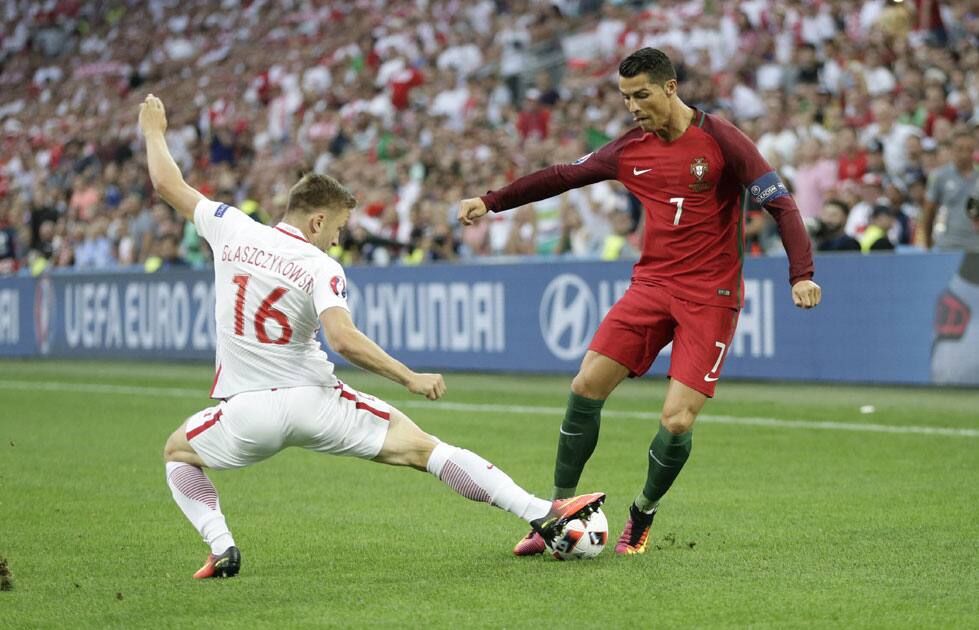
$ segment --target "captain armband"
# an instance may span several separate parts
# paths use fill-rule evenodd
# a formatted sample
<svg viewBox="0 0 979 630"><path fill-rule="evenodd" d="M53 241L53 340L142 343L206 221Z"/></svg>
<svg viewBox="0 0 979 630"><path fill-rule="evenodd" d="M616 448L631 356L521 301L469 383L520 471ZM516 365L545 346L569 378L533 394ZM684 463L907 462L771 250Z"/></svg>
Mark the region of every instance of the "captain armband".
<svg viewBox="0 0 979 630"><path fill-rule="evenodd" d="M767 204L781 197L789 195L789 191L776 172L771 171L758 178L748 187L751 198L754 203L760 206Z"/></svg>

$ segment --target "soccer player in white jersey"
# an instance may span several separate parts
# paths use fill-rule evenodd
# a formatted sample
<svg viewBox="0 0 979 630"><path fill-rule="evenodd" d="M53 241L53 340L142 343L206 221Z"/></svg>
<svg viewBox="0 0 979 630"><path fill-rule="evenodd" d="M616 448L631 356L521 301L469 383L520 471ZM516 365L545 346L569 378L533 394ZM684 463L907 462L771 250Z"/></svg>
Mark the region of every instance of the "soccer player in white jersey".
<svg viewBox="0 0 979 630"><path fill-rule="evenodd" d="M256 463L291 445L427 471L467 498L491 504L517 515L546 537L553 537L567 521L595 510L606 497L599 492L551 502L530 495L497 468L474 453L442 442L422 431L400 411L339 381L315 337L321 324L330 348L356 365L397 382L410 391L436 401L447 390L441 374L417 374L387 354L353 325L346 302L346 282L343 268L324 253L334 245L356 202L349 192L331 177L308 173L291 189L284 220L273 228L256 222L232 206L209 200L185 182L165 143L166 117L162 101L150 94L140 106L139 123L146 141L150 178L158 194L194 225L214 251L217 350L216 373L210 396L221 402L189 417L168 439L164 453L167 483L177 504L211 548L207 561L194 578L229 577L239 573L241 556L221 510L216 490L201 468L231 469Z"/></svg>

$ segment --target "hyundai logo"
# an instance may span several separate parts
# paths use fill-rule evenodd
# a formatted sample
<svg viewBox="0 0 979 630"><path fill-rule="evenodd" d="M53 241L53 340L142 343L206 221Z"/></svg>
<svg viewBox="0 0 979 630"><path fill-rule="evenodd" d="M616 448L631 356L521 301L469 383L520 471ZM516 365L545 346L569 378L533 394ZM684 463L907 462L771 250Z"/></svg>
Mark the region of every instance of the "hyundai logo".
<svg viewBox="0 0 979 630"><path fill-rule="evenodd" d="M575 274L566 273L556 277L549 283L542 296L539 313L541 333L548 348L557 358L564 360L578 360L585 352L598 322L598 311L595 297L586 282Z"/></svg>

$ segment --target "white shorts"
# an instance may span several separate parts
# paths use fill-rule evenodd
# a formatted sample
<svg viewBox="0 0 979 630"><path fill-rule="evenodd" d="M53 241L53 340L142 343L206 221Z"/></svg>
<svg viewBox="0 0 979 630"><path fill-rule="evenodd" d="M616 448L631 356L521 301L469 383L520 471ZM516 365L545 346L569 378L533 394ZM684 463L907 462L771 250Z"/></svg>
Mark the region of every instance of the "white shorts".
<svg viewBox="0 0 979 630"><path fill-rule="evenodd" d="M185 429L188 442L208 467L219 469L239 468L262 461L287 447L296 446L324 453L372 459L380 452L389 427L390 405L338 382L336 387L303 386L242 393L193 415L186 422Z"/></svg>

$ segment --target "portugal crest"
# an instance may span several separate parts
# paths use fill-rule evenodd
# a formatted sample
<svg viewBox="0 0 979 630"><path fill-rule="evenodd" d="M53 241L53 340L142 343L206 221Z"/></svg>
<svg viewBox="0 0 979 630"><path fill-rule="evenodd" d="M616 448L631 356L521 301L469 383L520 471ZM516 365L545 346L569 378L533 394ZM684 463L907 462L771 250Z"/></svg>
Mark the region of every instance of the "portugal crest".
<svg viewBox="0 0 979 630"><path fill-rule="evenodd" d="M695 177L697 181L687 186L695 192L702 192L711 188L712 183L703 181L707 174L709 169L709 165L705 157L699 157L692 160L690 167L690 173Z"/></svg>

